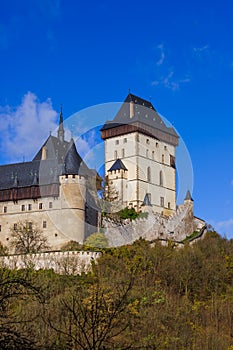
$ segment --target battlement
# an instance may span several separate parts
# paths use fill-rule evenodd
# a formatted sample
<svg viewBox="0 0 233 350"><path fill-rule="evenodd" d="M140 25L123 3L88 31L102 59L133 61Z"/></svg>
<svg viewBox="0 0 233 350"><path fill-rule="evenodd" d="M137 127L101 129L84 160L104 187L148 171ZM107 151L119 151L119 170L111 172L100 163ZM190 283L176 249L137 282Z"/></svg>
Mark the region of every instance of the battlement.
<svg viewBox="0 0 233 350"><path fill-rule="evenodd" d="M14 255L0 256L0 266L1 268L5 267L11 269L22 269L31 267L36 270L43 269L53 269L55 273L62 274L72 274L79 275L83 273L87 273L91 271L92 263L97 261L97 260L102 254L101 252L85 251L52 251L50 252L45 252L30 254Z"/></svg>

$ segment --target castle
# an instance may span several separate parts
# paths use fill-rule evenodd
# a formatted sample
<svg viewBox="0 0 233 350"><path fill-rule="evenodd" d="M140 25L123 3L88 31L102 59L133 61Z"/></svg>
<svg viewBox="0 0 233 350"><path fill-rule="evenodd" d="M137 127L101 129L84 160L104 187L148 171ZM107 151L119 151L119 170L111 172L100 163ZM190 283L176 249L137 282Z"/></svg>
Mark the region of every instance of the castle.
<svg viewBox="0 0 233 350"><path fill-rule="evenodd" d="M186 197L184 210L176 206L176 148L179 142L179 137L173 128L167 127L150 102L129 93L114 119L105 123L101 130L101 136L105 143L105 176L107 183L105 190L105 198L111 202L111 193L115 192L117 196L113 201L117 201L121 208L128 206L135 208L136 212L145 211L150 212L155 221L148 232L151 240L151 228L159 232L154 232L154 236L161 234L160 230L179 236L181 231L190 234L196 226L202 227L204 222L198 221L193 216L193 202L189 191ZM96 205L90 204L95 202L97 197L93 196L93 192L99 189L99 176L95 170L89 169L79 154L73 139L66 141L64 136L63 117L61 110L57 137L50 135L35 156L32 161L0 166L0 240L3 245L10 246L10 234L12 229L16 229L18 222L36 223L47 238L50 246L54 249L58 249L65 243L72 240L82 243L88 235L93 232L93 228L97 230L99 214ZM104 223L106 235L112 245L120 245L110 238L110 232L117 237L118 233L112 231L114 224L108 221ZM138 231L135 225L130 232L131 241L136 239L133 233ZM128 243L129 240L122 240L118 237L121 243ZM179 216L184 226L180 227ZM172 219L176 224L172 226ZM143 230L140 225L139 231Z"/></svg>
<svg viewBox="0 0 233 350"><path fill-rule="evenodd" d="M11 229L16 229L19 222L26 222L30 226L34 222L47 238L49 246L55 249L60 248L62 244L72 240L82 243L86 235L90 234L87 228L97 226L97 212L86 205L87 196L91 196L86 186L96 181L97 173L93 169L89 169L80 156L77 150L73 139L68 142L64 139L63 116L61 111L57 137L50 135L38 152L32 161L5 165L0 166L0 240L3 245L10 246L11 234Z"/></svg>

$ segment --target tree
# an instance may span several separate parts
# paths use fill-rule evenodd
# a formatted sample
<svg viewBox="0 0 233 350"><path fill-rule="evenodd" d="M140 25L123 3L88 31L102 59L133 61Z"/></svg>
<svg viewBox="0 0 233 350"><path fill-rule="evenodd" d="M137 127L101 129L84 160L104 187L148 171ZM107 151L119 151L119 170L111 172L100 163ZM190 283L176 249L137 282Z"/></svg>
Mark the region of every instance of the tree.
<svg viewBox="0 0 233 350"><path fill-rule="evenodd" d="M25 254L30 253L34 253L42 251L48 249L49 247L47 240L47 239L43 234L41 230L36 226L36 224L32 222L27 221L25 222L19 222L18 224L11 228L11 241L10 246L14 249L15 253Z"/></svg>
<svg viewBox="0 0 233 350"><path fill-rule="evenodd" d="M0 242L0 255L7 255L8 253L8 248L6 246L2 246L4 245Z"/></svg>
<svg viewBox="0 0 233 350"><path fill-rule="evenodd" d="M87 246L91 247L104 248L108 247L108 242L107 237L103 234L105 233L96 232L98 233L93 233L92 235L88 236L85 242L83 243Z"/></svg>

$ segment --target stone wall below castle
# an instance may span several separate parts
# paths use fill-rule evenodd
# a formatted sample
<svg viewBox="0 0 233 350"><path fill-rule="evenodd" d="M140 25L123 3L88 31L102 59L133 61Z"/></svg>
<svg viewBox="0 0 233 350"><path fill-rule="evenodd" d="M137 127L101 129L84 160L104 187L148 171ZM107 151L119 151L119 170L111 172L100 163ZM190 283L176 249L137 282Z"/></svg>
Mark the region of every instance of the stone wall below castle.
<svg viewBox="0 0 233 350"><path fill-rule="evenodd" d="M32 254L16 255L9 255L0 257L0 266L1 268L5 267L11 269L17 269L32 268L36 270L43 269L53 269L55 273L62 274L66 274L79 275L83 273L87 273L91 270L92 262L95 262L102 254L101 252L81 251L56 251L54 252L45 252Z"/></svg>

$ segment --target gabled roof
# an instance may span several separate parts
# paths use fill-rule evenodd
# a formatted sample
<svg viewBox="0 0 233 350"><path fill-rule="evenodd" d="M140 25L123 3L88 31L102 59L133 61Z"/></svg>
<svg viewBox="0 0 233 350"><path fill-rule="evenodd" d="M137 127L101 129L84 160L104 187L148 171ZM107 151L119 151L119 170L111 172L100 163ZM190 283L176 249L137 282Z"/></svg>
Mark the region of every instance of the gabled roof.
<svg viewBox="0 0 233 350"><path fill-rule="evenodd" d="M148 101L130 93L126 98L116 115L112 121L107 121L102 128L101 131L114 128L123 125L134 125L138 127L143 131L148 129L148 126L152 130L158 130L163 133L170 135L177 140L176 143L178 144L179 137L173 127L168 127L164 122L150 101ZM134 111L133 118L130 114L130 102L134 102Z"/></svg>
<svg viewBox="0 0 233 350"><path fill-rule="evenodd" d="M44 144L31 162L27 162L4 165L0 166L0 190L41 185L46 185L56 183L58 182L58 176L65 174L75 174L85 176L93 176L93 173L89 169L78 153L73 138L70 142L62 141L58 138L50 135ZM42 150L44 146L46 149L46 159L42 159Z"/></svg>
<svg viewBox="0 0 233 350"><path fill-rule="evenodd" d="M121 170L121 169L126 171L128 170L120 159L117 159L108 171L112 172L111 171Z"/></svg>
<svg viewBox="0 0 233 350"><path fill-rule="evenodd" d="M57 158L59 163L63 162L67 153L68 149L71 143L64 140L65 141L62 141L57 137L50 135L46 141L44 143L38 152L33 159L33 161L36 160L42 160L42 155L43 151L42 151L45 146L46 149L46 159L52 159Z"/></svg>
<svg viewBox="0 0 233 350"><path fill-rule="evenodd" d="M155 112L155 109L151 102L141 98L142 97L139 97L130 93L129 93L126 98L124 102L128 103L133 102L138 105L144 106L148 108L153 109Z"/></svg>

